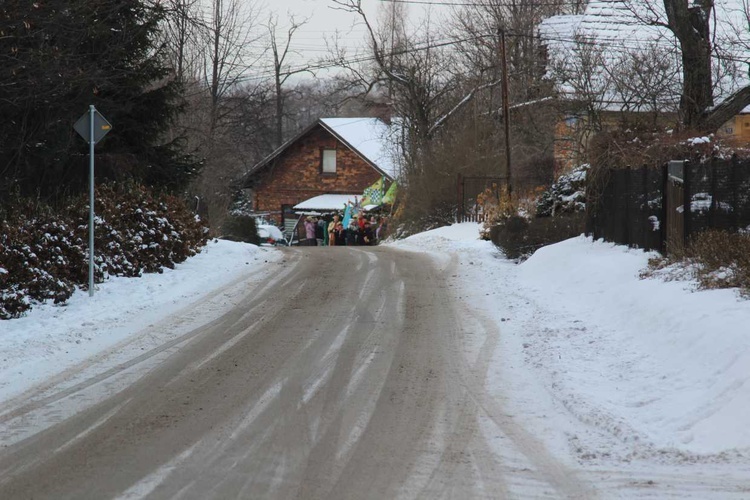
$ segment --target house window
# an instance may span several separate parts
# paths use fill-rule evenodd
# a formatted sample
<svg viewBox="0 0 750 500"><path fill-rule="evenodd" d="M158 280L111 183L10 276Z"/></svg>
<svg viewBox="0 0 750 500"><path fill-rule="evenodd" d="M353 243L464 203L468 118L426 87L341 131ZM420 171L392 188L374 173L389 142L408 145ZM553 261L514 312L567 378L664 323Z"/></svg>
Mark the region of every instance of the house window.
<svg viewBox="0 0 750 500"><path fill-rule="evenodd" d="M322 152L322 174L336 174L336 149L323 149Z"/></svg>
<svg viewBox="0 0 750 500"><path fill-rule="evenodd" d="M570 128L572 128L576 126L578 122L578 117L576 116L570 115L565 117L565 121L566 125Z"/></svg>

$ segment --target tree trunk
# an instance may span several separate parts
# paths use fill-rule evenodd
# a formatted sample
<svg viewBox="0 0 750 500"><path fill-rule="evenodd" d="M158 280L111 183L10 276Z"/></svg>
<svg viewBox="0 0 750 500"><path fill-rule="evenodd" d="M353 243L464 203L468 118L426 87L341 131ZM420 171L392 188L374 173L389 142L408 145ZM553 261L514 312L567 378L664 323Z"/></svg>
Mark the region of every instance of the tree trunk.
<svg viewBox="0 0 750 500"><path fill-rule="evenodd" d="M280 70L277 66L275 82L276 103L276 120L275 147L278 148L283 144L283 106L282 85L280 77Z"/></svg>
<svg viewBox="0 0 750 500"><path fill-rule="evenodd" d="M683 68L683 90L680 103L680 108L683 124L688 128L702 129L702 122L705 117L705 110L713 105L712 88L710 31L709 24L710 15L713 8L713 0L700 0L697 6L689 7L687 0L663 0L670 30L674 33L680 44Z"/></svg>

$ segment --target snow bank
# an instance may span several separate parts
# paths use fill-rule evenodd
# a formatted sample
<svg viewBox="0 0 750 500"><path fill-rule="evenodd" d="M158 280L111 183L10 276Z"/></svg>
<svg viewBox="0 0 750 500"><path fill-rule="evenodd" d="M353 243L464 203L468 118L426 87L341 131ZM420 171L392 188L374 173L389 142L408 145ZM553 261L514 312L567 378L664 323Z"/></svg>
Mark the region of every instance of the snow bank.
<svg viewBox="0 0 750 500"><path fill-rule="evenodd" d="M750 301L740 299L736 290L695 291L695 283L638 278L649 262L650 253L580 237L542 248L520 266L510 263L490 242L478 241L479 225L467 223L425 232L393 244L400 248L432 253L443 267L449 264L448 252L458 256L453 291L478 317L491 318L498 327L501 339L488 376L491 393L500 398L512 394L510 406L549 440L559 439L558 445L569 451L580 446L579 459L603 453L626 459L662 457L669 462L719 460L750 451L750 427L746 424L750 411ZM470 333L477 338L478 326Z"/></svg>
<svg viewBox="0 0 750 500"><path fill-rule="evenodd" d="M639 272L646 267L649 254L580 237L541 249L518 269L518 278L533 299L546 305L551 314L545 320L553 334L526 332L547 347L535 350L550 372L556 372L555 383L575 401L580 416L595 419L594 412L611 416L611 430L624 439L638 439L641 432L657 446L699 453L714 453L750 447L750 429L746 424L750 406L750 301L740 300L735 290L694 291L690 283L638 279Z"/></svg>
<svg viewBox="0 0 750 500"><path fill-rule="evenodd" d="M16 394L80 361L114 345L146 327L270 261L278 259L278 252L248 244L216 240L208 243L199 254L170 269L164 269L163 274L146 274L141 278L113 278L97 286L96 294L91 298L86 291L77 290L65 305L39 304L23 318L0 321L0 401Z"/></svg>

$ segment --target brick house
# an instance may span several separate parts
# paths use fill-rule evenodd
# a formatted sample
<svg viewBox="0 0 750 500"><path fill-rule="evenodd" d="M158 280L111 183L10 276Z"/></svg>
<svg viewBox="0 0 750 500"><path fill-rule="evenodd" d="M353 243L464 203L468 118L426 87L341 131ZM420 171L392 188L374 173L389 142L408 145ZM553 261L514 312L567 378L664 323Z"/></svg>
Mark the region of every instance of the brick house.
<svg viewBox="0 0 750 500"><path fill-rule="evenodd" d="M361 195L364 190L383 176L391 182L396 178L396 170L392 152L389 126L378 118L321 118L255 165L245 176L241 185L250 192L253 209L256 213L263 213L280 226L297 219L292 207L313 197L325 194Z"/></svg>

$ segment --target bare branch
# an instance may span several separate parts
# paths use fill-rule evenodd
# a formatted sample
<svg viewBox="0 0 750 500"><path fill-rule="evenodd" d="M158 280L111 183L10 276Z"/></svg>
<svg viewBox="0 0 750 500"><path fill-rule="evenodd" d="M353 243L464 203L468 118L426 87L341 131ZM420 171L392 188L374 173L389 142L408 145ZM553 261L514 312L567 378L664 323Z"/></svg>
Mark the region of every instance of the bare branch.
<svg viewBox="0 0 750 500"><path fill-rule="evenodd" d="M450 110L442 116L432 125L428 131L428 136L432 136L437 129L438 129L457 112L468 104L474 97L477 92L489 88L499 85L503 81L500 79L495 81L480 85L474 88Z"/></svg>
<svg viewBox="0 0 750 500"><path fill-rule="evenodd" d="M725 123L741 112L744 108L750 105L750 86L746 86L737 91L712 110L705 113L702 122L702 126L699 130L706 132L713 132L719 129Z"/></svg>

